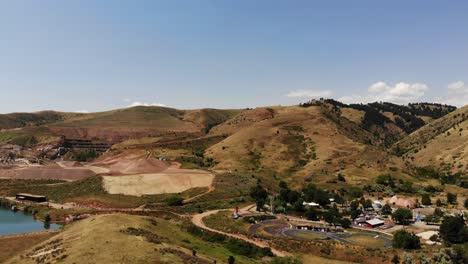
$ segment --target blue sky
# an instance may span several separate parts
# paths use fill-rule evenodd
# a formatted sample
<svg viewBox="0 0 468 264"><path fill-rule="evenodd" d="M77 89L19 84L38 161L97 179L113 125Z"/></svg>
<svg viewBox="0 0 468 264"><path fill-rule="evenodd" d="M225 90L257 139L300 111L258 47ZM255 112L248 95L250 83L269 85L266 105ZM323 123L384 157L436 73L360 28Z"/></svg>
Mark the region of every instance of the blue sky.
<svg viewBox="0 0 468 264"><path fill-rule="evenodd" d="M435 101L461 105L468 103L468 2L427 0L413 1L332 1L262 1L258 0L232 1L211 0L183 1L174 0L160 1L0 1L0 113L49 109L65 111L98 111L140 104L160 104L183 109L208 107L231 108L295 104L316 97L331 97L348 102L383 100L404 103L416 101Z"/></svg>

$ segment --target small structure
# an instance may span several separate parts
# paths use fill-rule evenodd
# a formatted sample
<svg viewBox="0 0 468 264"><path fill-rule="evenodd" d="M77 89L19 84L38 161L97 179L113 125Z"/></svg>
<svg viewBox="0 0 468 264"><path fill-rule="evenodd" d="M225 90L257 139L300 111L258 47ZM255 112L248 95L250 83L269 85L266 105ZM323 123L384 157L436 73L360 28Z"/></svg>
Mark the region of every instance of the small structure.
<svg viewBox="0 0 468 264"><path fill-rule="evenodd" d="M20 193L16 194L16 200L25 201L30 201L39 203L43 202L47 202L47 198L46 196L30 194L26 193Z"/></svg>
<svg viewBox="0 0 468 264"><path fill-rule="evenodd" d="M374 209L375 210L379 210L382 208L382 204L381 201L377 200L373 202L372 206Z"/></svg>
<svg viewBox="0 0 468 264"><path fill-rule="evenodd" d="M296 229L301 230L312 230L318 232L331 232L331 231L330 227L322 226L317 226L307 225L303 224L305 225L298 225L297 224Z"/></svg>
<svg viewBox="0 0 468 264"><path fill-rule="evenodd" d="M371 228L375 228L377 227L382 226L386 223L383 221L379 219L375 218L374 219L366 221L365 226Z"/></svg>
<svg viewBox="0 0 468 264"><path fill-rule="evenodd" d="M309 202L303 202L303 205L307 207L318 207L321 206L317 203L313 202L307 203Z"/></svg>

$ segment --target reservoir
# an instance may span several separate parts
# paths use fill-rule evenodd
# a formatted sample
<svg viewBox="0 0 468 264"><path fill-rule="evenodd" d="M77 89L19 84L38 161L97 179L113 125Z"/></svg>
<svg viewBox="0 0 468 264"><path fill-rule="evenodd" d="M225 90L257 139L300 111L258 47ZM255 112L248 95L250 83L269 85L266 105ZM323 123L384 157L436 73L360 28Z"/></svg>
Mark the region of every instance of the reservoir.
<svg viewBox="0 0 468 264"><path fill-rule="evenodd" d="M0 235L9 235L18 234L48 230L54 230L60 228L60 225L55 224L51 224L47 225L40 221L33 218L33 216L25 214L19 211L15 213L7 208L0 207Z"/></svg>

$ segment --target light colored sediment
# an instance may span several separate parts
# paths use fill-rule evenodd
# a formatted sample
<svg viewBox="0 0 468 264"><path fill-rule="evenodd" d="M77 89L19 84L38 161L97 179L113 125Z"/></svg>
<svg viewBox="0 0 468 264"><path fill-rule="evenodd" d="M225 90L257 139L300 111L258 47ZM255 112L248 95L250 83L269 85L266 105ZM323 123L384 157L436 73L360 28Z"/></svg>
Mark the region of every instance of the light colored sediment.
<svg viewBox="0 0 468 264"><path fill-rule="evenodd" d="M214 178L214 175L206 171L200 170L189 170L170 168L161 173L141 174L122 176L104 176L104 187L109 194L121 194L137 196L146 195L151 195L169 193L179 193L197 187L207 187L211 186Z"/></svg>

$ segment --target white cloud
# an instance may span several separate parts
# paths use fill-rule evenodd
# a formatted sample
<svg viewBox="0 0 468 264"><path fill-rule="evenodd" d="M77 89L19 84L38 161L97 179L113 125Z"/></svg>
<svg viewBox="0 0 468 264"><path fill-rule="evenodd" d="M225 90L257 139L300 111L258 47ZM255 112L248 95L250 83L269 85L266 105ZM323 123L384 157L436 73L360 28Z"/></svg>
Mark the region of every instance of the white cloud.
<svg viewBox="0 0 468 264"><path fill-rule="evenodd" d="M390 85L384 82L376 82L369 87L367 93L363 95L356 94L349 96L345 96L338 99L345 103L365 103L378 101L391 102L399 104L404 104L417 101L421 99L429 89L426 84L418 83L409 83L401 82L394 85Z"/></svg>
<svg viewBox="0 0 468 264"><path fill-rule="evenodd" d="M87 110L77 110L79 111L74 111L74 113L91 113Z"/></svg>
<svg viewBox="0 0 468 264"><path fill-rule="evenodd" d="M125 98L124 97L123 102L127 102L127 103L132 101L133 100L129 98Z"/></svg>
<svg viewBox="0 0 468 264"><path fill-rule="evenodd" d="M166 107L166 105L161 103L151 103L135 101L136 102L134 102L127 106L128 107L145 106L153 106Z"/></svg>
<svg viewBox="0 0 468 264"><path fill-rule="evenodd" d="M309 90L302 89L298 90L291 91L285 96L290 97L307 97L312 98L325 97L329 97L333 95L333 92L330 90Z"/></svg>
<svg viewBox="0 0 468 264"><path fill-rule="evenodd" d="M451 83L447 86L448 90L448 95L446 99L442 102L451 105L460 106L458 107L464 106L468 104L468 85L466 84L462 81L458 81Z"/></svg>

